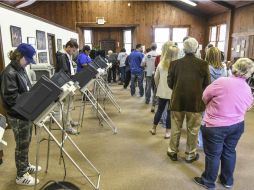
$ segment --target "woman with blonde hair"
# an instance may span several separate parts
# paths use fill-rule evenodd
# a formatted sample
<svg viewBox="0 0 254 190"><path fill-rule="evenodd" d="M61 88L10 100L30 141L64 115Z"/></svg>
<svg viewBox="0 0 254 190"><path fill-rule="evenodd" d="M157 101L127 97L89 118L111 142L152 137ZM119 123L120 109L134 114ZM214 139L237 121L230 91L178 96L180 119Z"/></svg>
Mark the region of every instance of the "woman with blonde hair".
<svg viewBox="0 0 254 190"><path fill-rule="evenodd" d="M226 77L227 75L227 70L225 66L221 61L221 51L216 47L212 47L207 50L207 51L205 59L209 64L209 68L211 77L211 82L212 82L220 77Z"/></svg>
<svg viewBox="0 0 254 190"><path fill-rule="evenodd" d="M150 129L151 134L154 135L156 134L156 128L159 122L166 105L170 102L172 91L168 86L167 81L168 71L170 64L170 62L176 59L177 59L178 54L178 50L179 51L174 42L170 41L163 44L162 49L162 55L161 60L156 70L154 78L157 89L157 91L156 95L158 98L158 108L156 113L154 117L154 120L152 129ZM170 110L168 109L167 113L166 128L165 139L171 138L170 137L169 129L171 128Z"/></svg>

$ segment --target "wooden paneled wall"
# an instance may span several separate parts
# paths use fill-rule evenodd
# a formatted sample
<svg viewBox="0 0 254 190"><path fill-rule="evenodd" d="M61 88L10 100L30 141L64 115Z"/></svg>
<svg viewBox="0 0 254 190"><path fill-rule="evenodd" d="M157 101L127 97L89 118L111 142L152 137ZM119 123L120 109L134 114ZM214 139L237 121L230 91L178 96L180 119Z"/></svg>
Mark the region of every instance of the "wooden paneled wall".
<svg viewBox="0 0 254 190"><path fill-rule="evenodd" d="M246 57L253 58L254 60L254 4L252 4L252 5L240 8L235 11L233 24L232 41L232 58L235 57L239 57L244 53L245 58ZM241 52L237 52L237 46L240 46L240 50Z"/></svg>
<svg viewBox="0 0 254 190"><path fill-rule="evenodd" d="M212 17L208 20L208 24L209 26L214 25L216 25L224 23L228 23L229 19L230 19L229 14L229 12L226 12Z"/></svg>
<svg viewBox="0 0 254 190"><path fill-rule="evenodd" d="M149 47L153 40L153 26L176 26L187 25L191 26L189 35L195 37L200 43L205 44L206 26L206 20L202 18L193 15L173 6L166 2L146 1L74 1L39 1L33 5L24 9L26 11L72 29L76 30L76 23L80 23L87 24L96 22L96 17L104 17L108 24L124 24L129 25L136 24L138 25L134 33L135 43L142 43ZM131 6L126 5L130 2Z"/></svg>
<svg viewBox="0 0 254 190"><path fill-rule="evenodd" d="M231 30L228 34L226 42L227 49L228 55L228 60L233 60L235 56L236 57L240 57L241 53L241 51L244 51L244 55L245 57L254 58L254 47L253 49L254 41L253 43L254 35L254 4L252 4L247 6L236 9L213 17L208 20L208 26L210 25L226 23L231 26ZM238 50L237 45L240 45L240 49L238 52L237 48ZM209 35L209 32L206 34ZM244 46L243 48L243 44L245 44ZM242 41L244 40L245 42Z"/></svg>
<svg viewBox="0 0 254 190"><path fill-rule="evenodd" d="M250 5L237 9L235 12L233 24L233 33L239 33L252 32L253 35L254 33L254 4L253 4L251 5Z"/></svg>

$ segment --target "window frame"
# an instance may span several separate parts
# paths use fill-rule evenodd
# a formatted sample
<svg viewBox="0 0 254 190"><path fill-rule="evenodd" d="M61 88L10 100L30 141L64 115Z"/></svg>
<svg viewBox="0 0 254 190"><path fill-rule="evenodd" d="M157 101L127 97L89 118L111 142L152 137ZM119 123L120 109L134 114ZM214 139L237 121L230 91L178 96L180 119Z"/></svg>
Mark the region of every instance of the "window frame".
<svg viewBox="0 0 254 190"><path fill-rule="evenodd" d="M227 34L227 25L226 23L222 23L220 24L210 25L209 28L209 43L215 42L213 43L215 43L215 47L218 47L218 43L224 42L224 48L223 52L227 51L226 50L226 40L227 36L226 38ZM220 32L221 32L220 30L222 25L225 25L226 26L225 37L224 41L220 41ZM212 28L215 27L216 27L216 37L215 41L211 41L212 33Z"/></svg>
<svg viewBox="0 0 254 190"><path fill-rule="evenodd" d="M161 25L157 26L153 26L153 42L157 43L155 41L155 29L158 28L169 28L169 36L168 40L171 40L172 42L173 38L173 29L176 28L186 28L187 30L187 35L185 36L189 36L190 30L190 25Z"/></svg>
<svg viewBox="0 0 254 190"><path fill-rule="evenodd" d="M91 29L84 29L83 32L84 41L84 45L89 45L92 50L93 46L93 34ZM85 31L90 31L90 35L91 39L90 43L87 43L85 37Z"/></svg>
<svg viewBox="0 0 254 190"><path fill-rule="evenodd" d="M123 32L123 46L126 50L126 51L128 54L131 53L131 49L133 48L133 33L132 29L124 29ZM131 35L131 42L125 42L125 32L128 32L126 31L130 31ZM131 48L129 52L125 46L126 44L130 45Z"/></svg>

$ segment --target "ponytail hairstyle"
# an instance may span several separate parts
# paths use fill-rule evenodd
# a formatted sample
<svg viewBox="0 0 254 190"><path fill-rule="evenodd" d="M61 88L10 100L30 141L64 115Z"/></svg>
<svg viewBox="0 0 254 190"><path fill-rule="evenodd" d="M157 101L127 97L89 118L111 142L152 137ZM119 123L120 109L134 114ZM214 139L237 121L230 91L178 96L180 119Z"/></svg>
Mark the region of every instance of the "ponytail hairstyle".
<svg viewBox="0 0 254 190"><path fill-rule="evenodd" d="M164 43L162 47L162 51L160 64L162 65L163 69L168 70L170 66L171 61L173 61L177 59L178 57L178 53L179 49L178 48L175 44L175 43L171 41L167 41L169 42Z"/></svg>
<svg viewBox="0 0 254 190"><path fill-rule="evenodd" d="M22 60L23 56L20 52L19 52L17 48L13 51L13 50L8 53L8 56L11 61L15 61L19 62L21 58Z"/></svg>

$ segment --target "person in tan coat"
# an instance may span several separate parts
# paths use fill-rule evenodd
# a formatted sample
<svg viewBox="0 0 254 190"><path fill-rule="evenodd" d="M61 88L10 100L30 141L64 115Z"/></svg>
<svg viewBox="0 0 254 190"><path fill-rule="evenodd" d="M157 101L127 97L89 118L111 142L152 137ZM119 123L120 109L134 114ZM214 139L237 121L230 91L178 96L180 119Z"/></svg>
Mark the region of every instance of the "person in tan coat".
<svg viewBox="0 0 254 190"><path fill-rule="evenodd" d="M181 130L184 119L186 116L187 136L187 141L185 155L186 153L185 159L187 163L191 163L194 161L198 160L199 156L196 152L198 133L201 123L201 113L205 110L205 106L202 100L202 94L204 90L210 83L210 77L208 64L207 62L195 57L195 53L198 48L198 43L196 39L192 38L188 38L188 39L184 41L184 46L185 56L182 58L171 62L168 75L168 86L172 89L172 93L170 107L172 115L175 125L172 125L171 133L171 137L167 153L172 161L177 161L177 156L180 138L181 134Z"/></svg>
<svg viewBox="0 0 254 190"><path fill-rule="evenodd" d="M178 53L178 49L172 41L170 41L163 44L162 49L162 57L160 62L156 70L154 78L157 90L156 95L158 98L158 108L154 117L153 127L150 131L152 135L156 135L156 128L161 118L163 112L166 106L170 101L172 90L168 87L167 83L167 79L168 71L170 64L170 62L176 59L177 59ZM166 139L170 138L170 133L169 131L171 127L171 124L170 109L167 110L166 128L166 132L164 138Z"/></svg>

